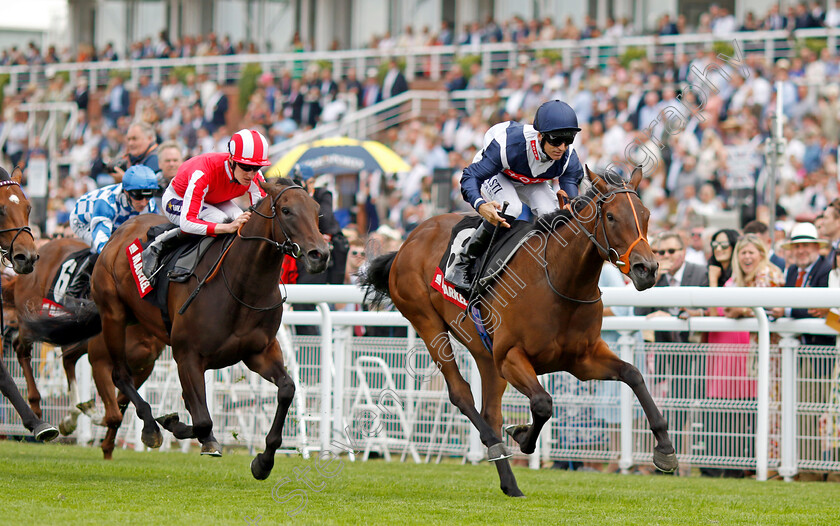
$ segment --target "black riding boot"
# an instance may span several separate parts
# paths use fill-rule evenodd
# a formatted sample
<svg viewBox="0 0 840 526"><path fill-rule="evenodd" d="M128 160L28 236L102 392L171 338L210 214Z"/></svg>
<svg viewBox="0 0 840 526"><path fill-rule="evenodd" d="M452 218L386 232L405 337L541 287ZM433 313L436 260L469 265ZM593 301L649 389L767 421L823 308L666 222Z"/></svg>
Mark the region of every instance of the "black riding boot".
<svg viewBox="0 0 840 526"><path fill-rule="evenodd" d="M152 278L158 266L161 252L166 248L172 246L177 239L182 230L178 226L158 235L153 242L148 245L144 250L142 254L142 269L144 274L148 279Z"/></svg>
<svg viewBox="0 0 840 526"><path fill-rule="evenodd" d="M446 274L445 279L457 288L464 290L469 290L474 279L472 266L478 256L485 252L492 237L493 225L485 220L481 224L465 244L461 252L457 254L455 263L451 266Z"/></svg>
<svg viewBox="0 0 840 526"><path fill-rule="evenodd" d="M83 298L88 295L90 288L90 278L93 266L99 255L91 252L86 258L81 261L65 291L64 295L68 297L77 298Z"/></svg>

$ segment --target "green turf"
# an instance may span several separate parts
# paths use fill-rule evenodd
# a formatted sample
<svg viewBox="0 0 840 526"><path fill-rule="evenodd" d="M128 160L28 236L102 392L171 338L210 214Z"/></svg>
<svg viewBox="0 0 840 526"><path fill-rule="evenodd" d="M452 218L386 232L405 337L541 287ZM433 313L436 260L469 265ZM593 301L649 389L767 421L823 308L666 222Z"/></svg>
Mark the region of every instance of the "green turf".
<svg viewBox="0 0 840 526"><path fill-rule="evenodd" d="M196 453L115 451L115 461L104 462L98 449L72 446L27 444L1 441L0 446L0 524L135 524L142 525L241 524L271 524L295 522L302 524L599 524L840 524L840 486L833 483L793 483L690 477L619 475L514 468L520 487L528 498L511 500L500 492L495 469L485 462L478 466L401 464L378 461L352 463L343 458L340 472L327 479L316 473L315 460L279 457L268 481L255 481L248 470L251 457L241 452L226 453L222 459L202 458ZM302 501L297 496L284 503L285 496L296 490L307 495L307 505L293 518L287 515ZM306 468L314 489L297 480L295 472ZM278 486L284 477L290 478L284 487Z"/></svg>

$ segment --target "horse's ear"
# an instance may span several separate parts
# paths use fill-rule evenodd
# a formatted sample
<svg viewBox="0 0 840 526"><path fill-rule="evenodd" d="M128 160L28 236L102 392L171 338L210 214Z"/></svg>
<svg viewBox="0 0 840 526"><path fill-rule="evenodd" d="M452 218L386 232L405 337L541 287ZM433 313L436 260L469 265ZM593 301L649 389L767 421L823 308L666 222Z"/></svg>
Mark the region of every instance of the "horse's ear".
<svg viewBox="0 0 840 526"><path fill-rule="evenodd" d="M11 180L19 184L21 183L22 179L22 171L18 170L15 170L11 176Z"/></svg>
<svg viewBox="0 0 840 526"><path fill-rule="evenodd" d="M640 183L643 177L642 167L639 165L636 166L631 174L630 180L630 184L634 190L637 190Z"/></svg>
<svg viewBox="0 0 840 526"><path fill-rule="evenodd" d="M267 193L269 193L269 189L273 188L277 185L267 182L269 181L258 181L258 183L263 190Z"/></svg>
<svg viewBox="0 0 840 526"><path fill-rule="evenodd" d="M591 171L588 167L588 165L584 165L585 172L587 177L602 195L606 195L608 193L609 189L607 182L600 176Z"/></svg>

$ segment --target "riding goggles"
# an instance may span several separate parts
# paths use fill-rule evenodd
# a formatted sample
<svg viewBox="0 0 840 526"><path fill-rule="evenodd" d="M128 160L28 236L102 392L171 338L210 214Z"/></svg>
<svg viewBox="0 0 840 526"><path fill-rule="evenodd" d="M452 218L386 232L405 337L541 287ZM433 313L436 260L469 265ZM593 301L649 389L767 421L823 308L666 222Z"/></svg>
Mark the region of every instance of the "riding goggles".
<svg viewBox="0 0 840 526"><path fill-rule="evenodd" d="M547 143L553 146L558 147L562 145L569 145L573 143L575 138L575 132L555 132L557 133L548 132L543 134L543 138L545 139Z"/></svg>
<svg viewBox="0 0 840 526"><path fill-rule="evenodd" d="M154 197L155 191L150 189L139 189L135 190L127 190L128 195L134 200L150 199Z"/></svg>
<svg viewBox="0 0 840 526"><path fill-rule="evenodd" d="M245 172L251 173L252 172L256 172L260 170L261 166L257 165L250 165L241 163L237 163L241 170Z"/></svg>

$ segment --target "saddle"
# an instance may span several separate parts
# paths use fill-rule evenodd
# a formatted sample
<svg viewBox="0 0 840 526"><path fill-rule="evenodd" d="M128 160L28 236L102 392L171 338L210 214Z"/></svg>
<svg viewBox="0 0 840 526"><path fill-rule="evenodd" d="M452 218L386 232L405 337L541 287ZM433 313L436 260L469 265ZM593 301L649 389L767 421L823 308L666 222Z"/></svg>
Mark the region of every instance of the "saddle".
<svg viewBox="0 0 840 526"><path fill-rule="evenodd" d="M43 312L47 312L63 308L66 297L79 298L87 297L90 292L90 274L93 264L85 265L87 258L96 258L89 248L85 248L69 255L59 267L42 303ZM75 290L71 290L70 284L75 285Z"/></svg>
<svg viewBox="0 0 840 526"><path fill-rule="evenodd" d="M215 237L201 236L184 236L168 246L162 247L159 269L151 280L152 291L143 298L158 307L162 312L167 325L167 329L171 329L167 303L168 290L170 281L179 282L186 282L193 275L198 264L211 245L220 238ZM148 241L143 245L143 249L161 233L176 226L171 223L166 223L149 228L147 233Z"/></svg>

